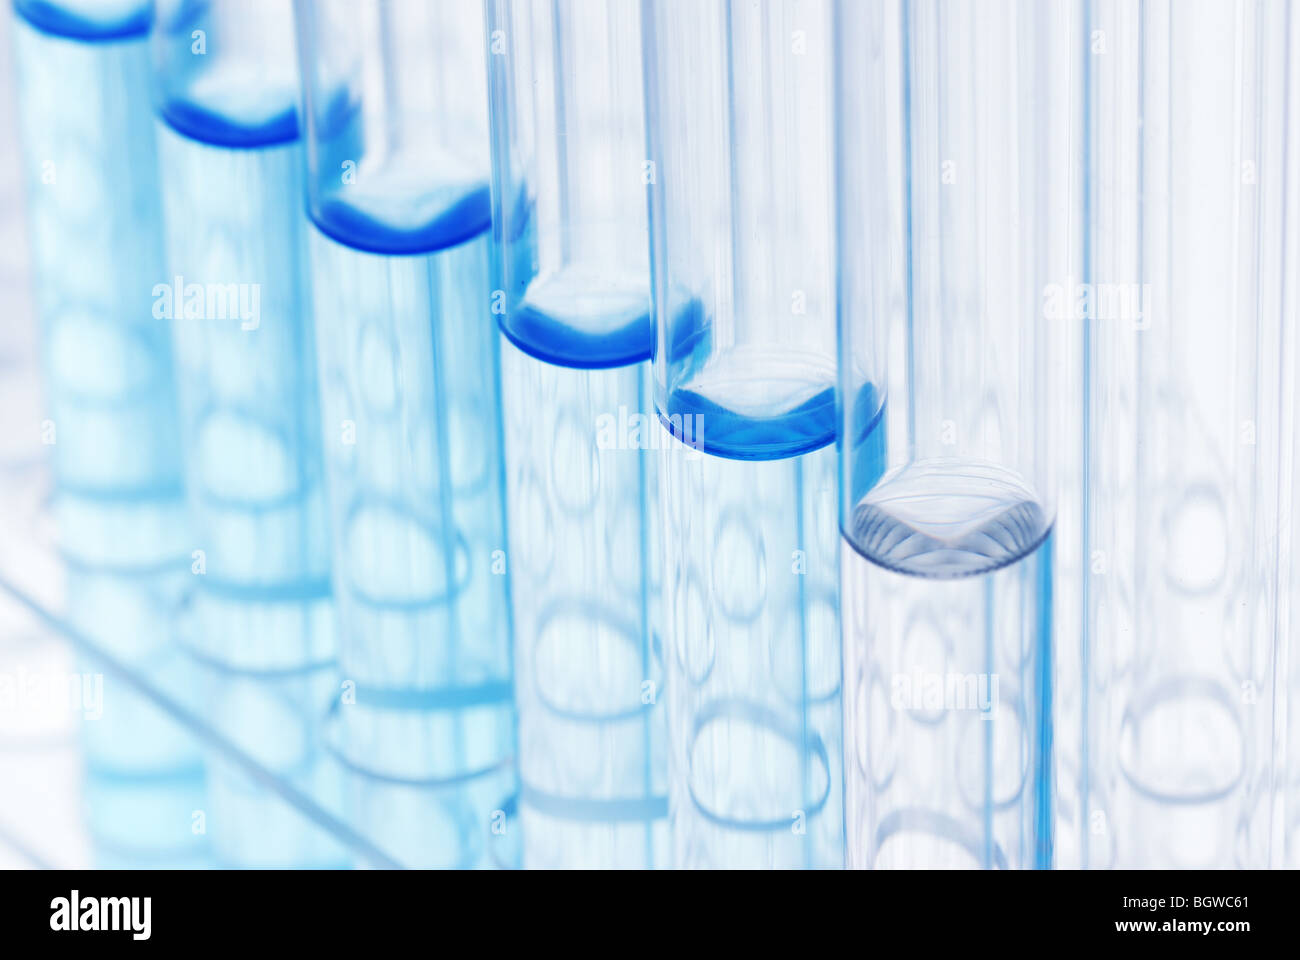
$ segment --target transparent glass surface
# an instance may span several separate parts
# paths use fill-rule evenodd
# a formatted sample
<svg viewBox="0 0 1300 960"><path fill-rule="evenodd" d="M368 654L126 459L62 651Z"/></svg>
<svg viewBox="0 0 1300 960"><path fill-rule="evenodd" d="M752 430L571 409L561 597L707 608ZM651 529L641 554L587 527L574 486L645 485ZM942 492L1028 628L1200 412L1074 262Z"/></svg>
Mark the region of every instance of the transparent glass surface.
<svg viewBox="0 0 1300 960"><path fill-rule="evenodd" d="M1095 3L1089 32L1106 53L1090 57L1092 199L1090 253L1098 292L1127 293L1129 310L1098 312L1090 324L1089 489L1083 754L1077 789L1084 799L1078 830L1081 863L1094 868L1255 868L1282 865L1283 844L1276 787L1281 784L1286 648L1296 649L1288 621L1292 449L1295 442L1292 265L1285 260L1295 238L1294 71L1288 64L1296 26L1285 5L1266 3Z"/></svg>
<svg viewBox="0 0 1300 960"><path fill-rule="evenodd" d="M711 456L674 440L661 451L666 621L665 649L669 742L669 799L674 865L695 868L838 868L843 862L841 676L833 448L781 461L740 461Z"/></svg>
<svg viewBox="0 0 1300 960"><path fill-rule="evenodd" d="M846 537L862 554L897 572L934 577L977 575L1013 562L1041 543L1054 518L1054 454L1067 378L1069 318L1052 314L1078 276L1081 189L1076 166L1061 160L1081 143L1072 97L1077 97L1077 2L975 4L961 0L916 2L840 5L838 76L839 291L843 457L843 521Z"/></svg>
<svg viewBox="0 0 1300 960"><path fill-rule="evenodd" d="M668 862L664 693L661 645L657 446L664 435L650 405L648 358L651 345L640 18L636 0L605 3L493 0L487 4L494 163L494 311L507 338L503 371L520 748L525 867L660 867Z"/></svg>
<svg viewBox="0 0 1300 960"><path fill-rule="evenodd" d="M846 813L849 866L856 868L996 869L1046 867L1052 863L1052 636L1053 544L1050 538L1022 561L993 573L943 582L941 595L933 581L884 571L843 547Z"/></svg>
<svg viewBox="0 0 1300 960"><path fill-rule="evenodd" d="M149 291L162 273L161 216L156 191L158 172L149 89L148 47L142 37L92 38L95 29L57 31L49 17L79 13L70 7L21 5L13 28L36 306L40 325L46 405L38 430L53 471L54 486L49 503L77 623L95 626L107 647L145 676L174 673L179 653L164 630L143 627L142 620L158 623L171 612L184 581L182 559L188 551L170 340L166 326L152 319ZM93 709L96 698L89 665L74 663L79 702L100 722L84 724L85 788L93 816L88 828L95 855L104 864L178 866L204 862L204 838L188 833L189 813L203 803L203 771L198 744L136 699L123 695L114 710ZM186 824L159 840L151 824L174 813Z"/></svg>
<svg viewBox="0 0 1300 960"><path fill-rule="evenodd" d="M331 741L353 773L351 803L361 821L426 866L510 865L500 833L517 829L504 812L515 796L515 731L511 663L511 615L506 542L498 334L490 312L488 209L489 174L483 12L471 4L349 2L299 3L298 37L304 65L310 259L322 401L321 425L332 518L335 593L341 629L340 668L344 690L330 722Z"/></svg>
<svg viewBox="0 0 1300 960"><path fill-rule="evenodd" d="M828 4L823 0L784 0L771 4L662 0L644 5L649 151L653 181L649 188L656 305L655 402L670 428L682 438L681 418L706 417L703 449L735 459L781 459L820 448L835 439L835 347L833 286L829 68Z"/></svg>
<svg viewBox="0 0 1300 960"><path fill-rule="evenodd" d="M180 503L181 461L177 451L178 426L172 403L174 382L169 331L153 319L151 289L163 273L156 145L148 97L148 55L144 42L90 43L47 36L20 19L13 24L35 295L49 398L49 425L42 443L49 448L61 493L114 501L124 514L130 511L130 498Z"/></svg>
<svg viewBox="0 0 1300 960"><path fill-rule="evenodd" d="M206 655L240 667L278 669L327 662L335 653L311 311L304 276L301 211L285 199L302 194L301 149L296 137L296 84L280 75L280 64L294 65L291 15L287 3L239 3L159 5L153 41L158 72L160 179L165 215L166 271L155 281L153 315L172 326L193 538L190 554L200 586L195 598L205 625L194 638Z"/></svg>
<svg viewBox="0 0 1300 960"><path fill-rule="evenodd" d="M157 4L152 41L166 268L154 281L153 322L172 328L191 529L183 622L176 625L173 639L216 673L216 680L189 685L208 722L264 754L268 769L314 779L324 758L317 736L323 704L266 734L264 716L228 706L240 696L240 678L262 684L269 698L306 699L289 677L318 678L335 660L335 639L311 310L303 270L303 217L291 199L302 194L291 10L287 2L237 3L167 2ZM242 776L208 752L209 830L214 858L225 865L321 865L338 861L304 837L278 833L266 801L250 798ZM337 774L328 788L341 795Z"/></svg>
<svg viewBox="0 0 1300 960"><path fill-rule="evenodd" d="M649 358L651 347L645 186L654 174L645 161L639 5L633 0L593 3L576 0L488 0L488 16L495 167L494 219L504 300L500 318L503 331L527 353L565 366L586 368L620 366Z"/></svg>
<svg viewBox="0 0 1300 960"><path fill-rule="evenodd" d="M519 719L525 867L639 868L668 864L665 721L659 557L657 443L668 438L650 410L647 364L609 370L579 370L543 363L508 344L503 348L512 576L516 632L516 691Z"/></svg>
<svg viewBox="0 0 1300 960"><path fill-rule="evenodd" d="M1081 143L1081 2L905 0L879 4L838 3L836 14L836 157L843 588L852 608L844 623L848 861L855 866L1043 867L1052 864L1052 528L1056 506L1056 460L1066 432L1066 395L1082 383L1076 323L1053 312L1052 290L1072 290L1080 274L1082 190L1078 165L1069 159Z"/></svg>
<svg viewBox="0 0 1300 960"><path fill-rule="evenodd" d="M219 147L252 148L288 143L299 137L297 111L299 97L291 0L155 0L152 39L155 74L155 99L159 114L180 136ZM221 192L220 184L214 184L214 192Z"/></svg>
<svg viewBox="0 0 1300 960"><path fill-rule="evenodd" d="M339 681L332 667L291 672L241 671L200 659L182 637L195 626L185 596L194 580L183 564L156 571L85 570L62 559L42 536L24 534L6 541L13 547L0 561L0 590L7 622L43 654L24 675L43 719L60 719L82 735L85 776L63 781L68 794L42 795L56 788L53 750L57 742L41 741L49 760L31 777L32 764L16 763L7 729L0 766L30 774L7 782L9 804L39 803L51 811L67 807L64 829L86 833L90 865L121 868L419 866L416 837L393 836L364 821L345 800L357 782L323 735L325 713L338 697ZM43 849L77 847L37 834L30 837L30 861L41 866ZM66 852L52 864L85 866Z"/></svg>
<svg viewBox="0 0 1300 960"><path fill-rule="evenodd" d="M348 247L383 254L425 254L458 245L487 231L490 222L487 93L484 76L482 11L476 3L430 3L419 0L362 1L326 0L297 3L305 107L309 209L317 229Z"/></svg>
<svg viewBox="0 0 1300 960"><path fill-rule="evenodd" d="M830 111L830 10L825 1L781 0L765 4L661 0L643 4L651 243L656 349L654 357L655 405L670 440L661 449L669 750L669 807L675 866L840 867L843 861L842 773L835 474L835 340L833 296Z"/></svg>

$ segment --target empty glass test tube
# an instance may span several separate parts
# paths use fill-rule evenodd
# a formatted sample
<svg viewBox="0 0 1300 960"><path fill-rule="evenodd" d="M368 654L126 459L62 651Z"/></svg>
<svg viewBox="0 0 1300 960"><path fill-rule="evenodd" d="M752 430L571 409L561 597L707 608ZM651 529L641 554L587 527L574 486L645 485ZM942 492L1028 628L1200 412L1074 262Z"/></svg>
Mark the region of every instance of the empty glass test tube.
<svg viewBox="0 0 1300 960"><path fill-rule="evenodd" d="M341 628L340 662L344 687L333 736L352 774L355 814L368 834L404 862L425 866L513 865L515 825L506 813L516 789L510 610L506 555L498 332L489 308L490 166L483 10L478 4L330 0L297 4L306 122L307 192L326 468L333 521L335 588Z"/></svg>
<svg viewBox="0 0 1300 960"><path fill-rule="evenodd" d="M1106 2L1091 4L1089 33L1106 54L1089 57L1093 171L1089 339L1090 391L1088 548L1084 752L1077 790L1085 800L1077 828L1081 867L1130 869L1295 867L1283 857L1288 811L1283 796L1288 647L1294 669L1293 585L1286 573L1292 552L1295 373L1296 74L1288 62L1300 27L1289 5L1266 2Z"/></svg>
<svg viewBox="0 0 1300 960"><path fill-rule="evenodd" d="M1055 467L1068 390L1081 388L1080 326L1053 314L1053 290L1079 278L1082 195L1076 156L1081 144L1080 54L1082 9L1080 2L905 0L876 4L839 2L836 11L836 160L839 284L843 578L847 858L852 867L1046 867L1052 858L1052 533L1056 499Z"/></svg>
<svg viewBox="0 0 1300 960"><path fill-rule="evenodd" d="M509 342L502 352L520 750L525 867L644 868L668 863L665 734L659 631L658 481L656 447L663 436L649 405L650 303L640 16L638 0L594 4L580 0L488 0L489 66L493 128L496 313Z"/></svg>
<svg viewBox="0 0 1300 960"><path fill-rule="evenodd" d="M821 0L777 0L763 4L722 0L654 0L643 4L652 272L655 329L654 400L662 424L674 438L661 452L669 753L669 801L675 866L840 867L842 862L840 663L835 492L835 340L832 245L829 5Z"/></svg>

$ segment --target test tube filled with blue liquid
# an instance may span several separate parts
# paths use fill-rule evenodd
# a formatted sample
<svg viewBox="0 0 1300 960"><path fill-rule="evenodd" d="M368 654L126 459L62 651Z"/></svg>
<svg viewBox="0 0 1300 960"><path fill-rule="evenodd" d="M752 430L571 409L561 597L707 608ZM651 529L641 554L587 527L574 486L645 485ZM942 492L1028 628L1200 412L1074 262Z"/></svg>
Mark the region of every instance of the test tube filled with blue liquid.
<svg viewBox="0 0 1300 960"><path fill-rule="evenodd" d="M1065 390L1079 385L1078 327L1043 313L1044 292L1079 275L1081 190L1071 151L1079 142L1080 3L907 0L901 3L838 3L835 22L841 423L847 860L852 867L1047 867L1052 863L1052 536Z"/></svg>
<svg viewBox="0 0 1300 960"><path fill-rule="evenodd" d="M103 2L16 2L14 35L35 282L48 414L39 429L52 459L55 485L52 503L64 571L68 620L71 626L148 682L186 682L189 667L172 640L176 615L184 593L188 550L169 330L151 316L151 288L162 274L156 150L149 88L149 3L138 0ZM101 713L84 721L87 808L98 861L107 866L191 866L205 862L205 837L191 831L191 812L204 806L204 777L197 746L182 729L88 658L79 667L102 685Z"/></svg>
<svg viewBox="0 0 1300 960"><path fill-rule="evenodd" d="M660 0L643 4L645 45L652 277L655 328L654 399L661 422L674 439L661 451L670 797L675 866L814 868L842 866L840 652L835 476L835 338L830 177L830 22L828 5L820 0L776 0L763 4L707 0Z"/></svg>
<svg viewBox="0 0 1300 960"><path fill-rule="evenodd" d="M503 393L510 530L525 867L645 868L668 864L665 734L660 644L656 450L661 433L649 406L650 306L640 15L636 0L590 3L573 0L488 0L489 70L493 124L495 313L509 342L503 345Z"/></svg>
<svg viewBox="0 0 1300 960"><path fill-rule="evenodd" d="M192 536L187 572L192 580L184 644L212 668L205 701L213 724L279 775L310 781L323 757L311 733L328 705L311 694L336 655L314 341L304 260L302 151L297 114L299 90L291 6L287 0L166 0L155 5L153 44L166 269L154 286L154 316L170 322L176 359L178 400ZM335 853L310 836L292 842L276 824L279 803L216 759L210 829L223 862L295 867L336 862ZM299 705L294 723L261 723L282 701ZM321 783L323 794L342 786Z"/></svg>
<svg viewBox="0 0 1300 960"><path fill-rule="evenodd" d="M499 336L489 308L490 168L483 10L478 4L334 0L296 5L305 95L310 260L314 285L325 463L333 523L334 572L341 633L340 663L344 687L333 736L352 777L358 824L402 862L426 866L513 865L516 851L513 690L501 440Z"/></svg>
<svg viewBox="0 0 1300 960"><path fill-rule="evenodd" d="M218 659L247 666L276 667L328 661L334 654L327 526L321 463L315 353L301 254L303 217L293 199L303 192L297 113L298 91L291 8L287 0L170 1L157 4L154 35L167 276L157 289L157 309L172 321L187 478L193 519L198 585L195 602L201 649Z"/></svg>

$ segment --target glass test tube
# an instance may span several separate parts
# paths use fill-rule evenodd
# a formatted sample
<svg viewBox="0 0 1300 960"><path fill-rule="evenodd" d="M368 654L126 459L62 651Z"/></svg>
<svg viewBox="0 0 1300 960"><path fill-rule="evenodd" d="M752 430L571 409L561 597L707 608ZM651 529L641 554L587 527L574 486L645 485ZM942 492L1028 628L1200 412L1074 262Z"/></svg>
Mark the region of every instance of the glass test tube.
<svg viewBox="0 0 1300 960"><path fill-rule="evenodd" d="M1286 4L1192 2L1093 3L1091 10L1093 229L1090 248L1096 292L1090 319L1091 409L1089 550L1085 759L1079 790L1088 801L1079 829L1082 866L1097 868L1259 868L1282 865L1284 825L1276 791L1283 783L1282 755L1288 608L1292 453L1295 444L1294 265L1285 261L1295 242L1295 76L1286 63L1298 23Z"/></svg>
<svg viewBox="0 0 1300 960"><path fill-rule="evenodd" d="M156 291L159 310L172 320L188 487L194 524L198 645L212 659L248 667L280 668L329 661L334 647L313 338L301 256L301 175L292 15L288 0L165 0L156 7L154 38L167 275Z"/></svg>
<svg viewBox="0 0 1300 960"><path fill-rule="evenodd" d="M344 810L343 771L326 757L325 726L321 721L337 694L339 682L334 664L269 673L263 670L245 670L210 661L203 664L200 686L212 724L248 756L331 812ZM208 757L208 802L205 826L211 836L214 865L221 868L320 869L347 868L352 857L333 836L219 754Z"/></svg>
<svg viewBox="0 0 1300 960"><path fill-rule="evenodd" d="M840 663L835 505L835 341L832 246L829 5L821 0L776 0L763 4L722 0L653 0L642 5L645 44L652 280L655 325L654 398L661 421L675 438L662 454L670 806L676 866L839 867L842 863Z"/></svg>
<svg viewBox="0 0 1300 960"><path fill-rule="evenodd" d="M637 0L595 4L578 0L487 0L493 126L495 266L501 328L511 341L502 352L520 744L525 867L631 868L667 864L666 752L659 641L656 442L661 434L649 406L650 305L640 15Z"/></svg>
<svg viewBox="0 0 1300 960"><path fill-rule="evenodd" d="M39 315L48 417L38 428L52 456L55 485L53 508L66 575L65 595L69 619L90 638L153 682L187 682L192 668L174 644L173 627L185 585L188 552L169 330L151 315L151 289L162 274L156 150L149 90L149 3L139 0L112 3L19 1L14 32L36 302ZM98 861L105 866L189 866L204 863L206 838L192 831L192 812L204 806L204 776L196 744L154 706L99 676L102 714L85 718L86 791ZM98 667L87 661L82 681L94 683Z"/></svg>
<svg viewBox="0 0 1300 960"><path fill-rule="evenodd" d="M153 43L166 270L155 282L155 316L171 319L192 534L188 648L208 665L207 702L213 724L281 776L315 784L322 800L342 785L327 778L316 733L329 701L312 706L320 675L334 662L335 641L313 331L303 257L302 160L297 114L299 96L291 5L287 0L164 0L155 4ZM283 836L279 802L216 759L212 779L213 809L207 823L221 862L282 866L323 865L337 861L337 851L305 823L298 838ZM262 727L267 714L296 718Z"/></svg>
<svg viewBox="0 0 1300 960"><path fill-rule="evenodd" d="M1072 154L1080 145L1079 54L1082 4L1071 2L908 0L900 3L838 3L836 73L842 491L844 634L847 861L854 867L1046 867L1052 855L1052 530L1056 504L1055 443L1063 432L1066 389L1081 382L1067 345L1072 321L1050 314L1050 290L1078 277L1081 193Z"/></svg>
<svg viewBox="0 0 1300 960"><path fill-rule="evenodd" d="M506 808L517 790L501 437L499 338L489 307L490 166L483 11L477 4L328 0L297 4L305 103L310 231L326 466L333 519L336 593L342 634L340 657L345 689L336 731L342 756L351 769L360 825L404 862L429 866L513 865Z"/></svg>
<svg viewBox="0 0 1300 960"><path fill-rule="evenodd" d="M13 60L14 16L11 5L0 10L0 74L10 81L0 96L0 137L11 147L0 155L0 245L9 253L0 259L0 312L14 319L0 327L0 474L7 475L0 483L13 492L20 477L29 475L36 480L36 468L44 459L44 449L34 425L44 418L36 311L33 296L27 222L26 184L18 130L18 107ZM30 484L34 494L37 484Z"/></svg>

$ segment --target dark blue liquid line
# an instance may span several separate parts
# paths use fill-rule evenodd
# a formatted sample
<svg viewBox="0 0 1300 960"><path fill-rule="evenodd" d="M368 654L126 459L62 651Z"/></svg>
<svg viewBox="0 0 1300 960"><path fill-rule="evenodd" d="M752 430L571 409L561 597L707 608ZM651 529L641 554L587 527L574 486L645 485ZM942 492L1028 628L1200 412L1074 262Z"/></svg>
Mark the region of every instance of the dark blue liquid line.
<svg viewBox="0 0 1300 960"><path fill-rule="evenodd" d="M488 229L491 215L488 184L483 185L465 192L435 218L411 228L396 228L377 219L347 202L346 197L338 194L326 195L311 204L310 218L324 234L344 245L360 251L384 255L430 255L475 239Z"/></svg>
<svg viewBox="0 0 1300 960"><path fill-rule="evenodd" d="M429 255L471 241L490 228L492 220L490 188L486 174L480 184L458 185L434 215L412 226L394 226L349 202L349 185L340 180L341 169L365 153L365 112L346 86L324 97L320 104L307 103L311 136L320 160L308 183L308 209L310 218L323 234L350 248L379 255ZM408 199L412 202L428 199L427 193L416 193Z"/></svg>
<svg viewBox="0 0 1300 960"><path fill-rule="evenodd" d="M495 224L493 255L498 261L493 271L507 282L507 309L499 318L500 332L524 353L555 366L577 369L610 369L650 360L654 350L654 324L650 312L650 288L645 289L645 308L620 311L619 315L602 317L607 326L597 330L582 329L582 321L591 318L562 316L555 312L540 310L528 302L528 291L538 274L538 255L536 203L526 188L519 191L504 213L504 224Z"/></svg>
<svg viewBox="0 0 1300 960"><path fill-rule="evenodd" d="M525 189L520 191L508 212L509 238L504 242L499 234L503 226L497 223L494 239L495 275L507 275L507 311L498 318L501 331L520 350L546 363L576 369L609 369L627 366L651 359L654 334L648 286L645 292L645 309L624 312L621 323L592 332L583 329L582 319L564 316L539 309L527 302L528 289L537 276L537 244L534 201ZM508 264L501 259L509 256Z"/></svg>
<svg viewBox="0 0 1300 960"><path fill-rule="evenodd" d="M503 334L522 351L546 363L578 369L606 369L622 367L648 359L650 351L650 320L649 311L631 317L626 323L614 329L595 333L588 333L574 327L569 321L529 306L523 306L512 311L508 322L499 323Z"/></svg>
<svg viewBox="0 0 1300 960"><path fill-rule="evenodd" d="M146 3L116 19L101 20L77 15L48 0L14 0L14 10L34 29L52 37L89 42L107 42L142 39L149 34L152 15L152 4Z"/></svg>
<svg viewBox="0 0 1300 960"><path fill-rule="evenodd" d="M792 458L819 450L837 438L837 412L834 389L829 386L799 406L772 417L757 418L741 415L689 389L678 389L669 395L666 411L659 411L660 422L676 439L712 455L738 460L761 461ZM852 449L854 486L869 489L883 473L885 451L883 407L878 401L875 387L866 383L855 400L854 437Z"/></svg>
<svg viewBox="0 0 1300 960"><path fill-rule="evenodd" d="M255 125L238 123L215 111L182 98L168 98L158 105L158 111L167 124L184 137L212 146L236 149L253 149L287 144L297 139L299 134L296 110L289 109Z"/></svg>
<svg viewBox="0 0 1300 960"><path fill-rule="evenodd" d="M830 383L797 407L763 418L738 413L720 402L690 388L691 368L698 368L713 350L713 326L706 321L701 303L694 298L683 305L674 317L666 346L670 375L684 385L671 390L659 415L661 423L677 440L715 456L744 461L766 461L792 458L816 451L837 440L839 415L834 387ZM853 400L852 428L853 487L868 489L882 476L884 462L883 399L873 384L864 384Z"/></svg>
<svg viewBox="0 0 1300 960"><path fill-rule="evenodd" d="M679 440L709 454L735 460L758 461L786 459L817 451L830 443L836 438L836 407L833 387L828 387L799 406L772 417L755 418L739 414L689 389L679 388L669 395L666 409L659 412L661 423Z"/></svg>

